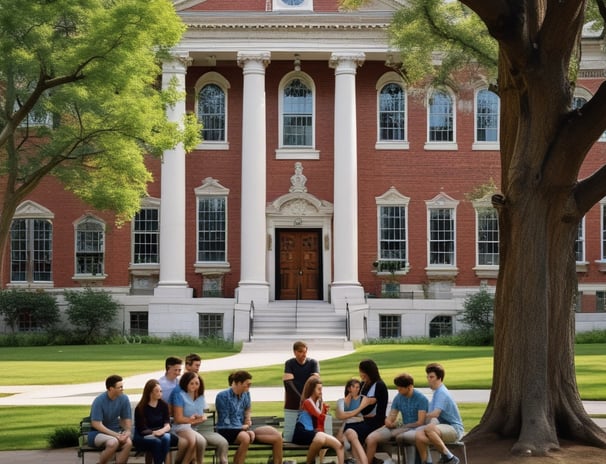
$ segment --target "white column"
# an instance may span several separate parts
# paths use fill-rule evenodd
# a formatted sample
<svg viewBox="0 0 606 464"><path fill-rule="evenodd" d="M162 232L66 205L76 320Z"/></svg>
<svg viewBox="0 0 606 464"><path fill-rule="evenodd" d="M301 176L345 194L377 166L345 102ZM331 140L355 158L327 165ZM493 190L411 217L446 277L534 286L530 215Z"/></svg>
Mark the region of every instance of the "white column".
<svg viewBox="0 0 606 464"><path fill-rule="evenodd" d="M237 296L237 303L248 304L252 301L266 305L269 299L269 287L266 275L266 220L265 216L266 202L266 113L265 90L265 69L270 60L270 53L262 51L238 52L238 65L243 68L243 108L242 131L242 171L241 214L241 273Z"/></svg>
<svg viewBox="0 0 606 464"><path fill-rule="evenodd" d="M185 277L185 152L182 142L170 150L164 150L161 168L160 247L160 277L158 286L154 292L154 296L169 297L192 297L192 289L188 287ZM188 64L191 62L188 56L175 56L172 60L163 62L162 87L167 88L172 82L176 82L176 90L182 93L183 98L172 105L168 106L166 110L168 120L179 124L183 124L185 113L185 78Z"/></svg>
<svg viewBox="0 0 606 464"><path fill-rule="evenodd" d="M334 205L333 242L334 270L331 294L333 303L340 307L344 301L357 301L363 297L363 290L358 279L358 214L356 110L356 69L363 64L365 56L362 52L336 52L331 55L330 66L335 69L334 147Z"/></svg>

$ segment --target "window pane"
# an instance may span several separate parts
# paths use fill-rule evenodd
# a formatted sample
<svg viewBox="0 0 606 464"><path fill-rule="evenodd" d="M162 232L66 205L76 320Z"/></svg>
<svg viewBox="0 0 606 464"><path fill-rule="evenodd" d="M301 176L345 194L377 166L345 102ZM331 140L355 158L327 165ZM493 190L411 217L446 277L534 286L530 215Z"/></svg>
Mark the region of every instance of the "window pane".
<svg viewBox="0 0 606 464"><path fill-rule="evenodd" d="M478 265L499 265L499 237L498 218L496 210L492 209L484 209L477 212L477 227Z"/></svg>
<svg viewBox="0 0 606 464"><path fill-rule="evenodd" d="M223 314L209 313L205 314L199 314L199 336L202 338L210 337L217 338L223 338Z"/></svg>
<svg viewBox="0 0 606 464"><path fill-rule="evenodd" d="M204 141L225 141L225 93L220 87L214 84L209 84L202 88L199 95L198 106L198 119L203 125L202 137Z"/></svg>
<svg viewBox="0 0 606 464"><path fill-rule="evenodd" d="M584 241L584 222L582 219L579 223L577 231L577 237L575 241L575 245L574 248L576 260L578 262L585 262L585 257L584 250L585 252Z"/></svg>
<svg viewBox="0 0 606 464"><path fill-rule="evenodd" d="M17 219L12 222L10 235L11 245L11 281L17 282L52 281L52 223L44 219Z"/></svg>
<svg viewBox="0 0 606 464"><path fill-rule="evenodd" d="M448 336L453 334L452 320L452 316L435 316L430 323L429 330L429 334L430 338L433 338L443 336Z"/></svg>
<svg viewBox="0 0 606 464"><path fill-rule="evenodd" d="M453 132L453 103L450 95L442 91L437 91L432 94L429 106L429 141L438 142L450 142L454 141Z"/></svg>
<svg viewBox="0 0 606 464"><path fill-rule="evenodd" d="M476 96L476 140L480 142L498 142L499 112L499 99L497 95L491 91L485 89L479 91Z"/></svg>
<svg viewBox="0 0 606 464"><path fill-rule="evenodd" d="M379 315L379 338L401 338L401 317L398 315Z"/></svg>
<svg viewBox="0 0 606 464"><path fill-rule="evenodd" d="M313 120L313 98L312 91L302 82L297 78L288 84L284 89L283 98L283 146L312 146L312 140L313 130L312 126Z"/></svg>
<svg viewBox="0 0 606 464"><path fill-rule="evenodd" d="M17 219L13 221L11 228L11 281L22 282L27 281L27 230L26 219Z"/></svg>
<svg viewBox="0 0 606 464"><path fill-rule="evenodd" d="M404 206L381 206L379 210L380 214L380 220L379 229L380 236L379 243L380 253L379 260L396 261L400 262L400 268L406 265L406 209Z"/></svg>
<svg viewBox="0 0 606 464"><path fill-rule="evenodd" d="M143 336L148 335L148 312L130 312L130 334Z"/></svg>
<svg viewBox="0 0 606 464"><path fill-rule="evenodd" d="M37 219L33 221L33 277L34 281L48 281L52 280L51 274L52 254L52 225L49 221Z"/></svg>
<svg viewBox="0 0 606 464"><path fill-rule="evenodd" d="M452 209L430 209L430 264L443 264L450 265L454 264L454 251L455 247L454 236L454 222Z"/></svg>
<svg viewBox="0 0 606 464"><path fill-rule="evenodd" d="M405 103L404 92L401 86L392 83L385 86L381 91L379 98L379 140L386 141L401 141L405 140Z"/></svg>
<svg viewBox="0 0 606 464"><path fill-rule="evenodd" d="M83 274L98 275L104 273L103 265L104 257L104 236L103 227L100 223L88 221L81 223L77 226L76 239L76 274Z"/></svg>
<svg viewBox="0 0 606 464"><path fill-rule="evenodd" d="M226 198L222 197L210 197L208 198L200 198L198 204L198 261L205 262L226 262Z"/></svg>
<svg viewBox="0 0 606 464"><path fill-rule="evenodd" d="M146 208L139 211L134 218L133 260L135 264L146 263L159 263L159 210L156 208Z"/></svg>

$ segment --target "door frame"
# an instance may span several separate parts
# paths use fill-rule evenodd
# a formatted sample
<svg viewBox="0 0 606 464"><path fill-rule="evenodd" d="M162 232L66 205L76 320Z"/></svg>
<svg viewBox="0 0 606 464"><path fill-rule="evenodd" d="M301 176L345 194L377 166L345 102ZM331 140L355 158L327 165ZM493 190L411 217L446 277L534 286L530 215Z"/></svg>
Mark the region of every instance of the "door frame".
<svg viewBox="0 0 606 464"><path fill-rule="evenodd" d="M279 247L276 229L321 229L321 289L322 301L330 302L330 287L332 275L332 227L333 205L306 192L292 192L281 196L268 205L266 210L267 240L266 260L267 278L270 288L269 301L276 301L276 284L277 280L276 251Z"/></svg>

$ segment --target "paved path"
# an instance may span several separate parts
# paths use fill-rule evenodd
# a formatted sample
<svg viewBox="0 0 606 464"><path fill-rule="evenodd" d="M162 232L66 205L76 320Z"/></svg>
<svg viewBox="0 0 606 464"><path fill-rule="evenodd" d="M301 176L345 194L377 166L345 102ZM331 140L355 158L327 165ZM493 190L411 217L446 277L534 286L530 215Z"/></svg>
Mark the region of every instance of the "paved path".
<svg viewBox="0 0 606 464"><path fill-rule="evenodd" d="M0 386L0 394L8 392L12 396L0 397L0 406L45 405L89 405L96 396L105 390L104 381L75 385L21 386ZM202 363L201 373L219 370L242 369L283 363L287 356L283 350L266 352L243 352L229 357L207 360ZM74 448L61 450L6 451L0 451L0 464L32 464L37 463L52 464L81 463ZM450 390L456 401L463 403L488 403L490 391L486 390ZM280 401L283 397L283 387L256 387L250 389L252 401ZM124 378L125 389L142 389L146 381L151 378L158 378L164 371L158 371ZM319 360L336 358L350 354L352 350L329 350L309 351L309 356ZM588 413L592 415L602 414L606 416L606 401L587 401L583 403ZM324 387L323 395L326 401L335 401L343 395L343 387ZM205 395L209 403L214 403L215 395L220 390L207 390ZM596 419L597 423L606 429L606 419ZM138 402L139 396L130 394L131 402ZM430 397L432 391L427 388L419 389ZM390 389L390 399L396 394L395 389ZM128 461L134 464L144 461L132 459Z"/></svg>

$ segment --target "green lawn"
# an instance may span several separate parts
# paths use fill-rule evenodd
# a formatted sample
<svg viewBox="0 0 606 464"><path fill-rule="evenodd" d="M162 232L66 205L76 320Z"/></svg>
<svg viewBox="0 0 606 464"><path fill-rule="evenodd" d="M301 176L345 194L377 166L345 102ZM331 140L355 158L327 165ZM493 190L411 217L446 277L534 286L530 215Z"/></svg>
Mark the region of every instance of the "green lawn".
<svg viewBox="0 0 606 464"><path fill-rule="evenodd" d="M124 376L163 370L164 358L171 355L184 356L190 352L199 352L204 359L233 355L232 351L218 351L197 347L158 345L96 345L86 346L0 348L2 375L0 385L70 384L103 380L108 372L118 372ZM324 385L343 385L351 376L357 376L357 365L361 359L371 358L376 361L388 386L397 374L404 371L411 373L420 387L426 387L424 367L428 362L439 361L446 366L446 383L450 389L490 389L492 372L492 348L480 347L459 347L432 345L363 345L350 355L320 362ZM0 407L0 424L11 424L0 432L0 450L45 448L47 436L58 427L78 425L80 419L89 413L89 406ZM606 400L606 391L603 387L606 380L603 368L606 363L606 344L582 344L576 346L577 381L583 400ZM250 369L255 386L281 386L283 363L271 366ZM485 404L461 404L460 407L467 431L478 423L485 408ZM225 388L228 371L204 373L205 386L210 389ZM282 402L258 403L253 405L254 413L262 415L281 415ZM292 354L284 353L285 360Z"/></svg>
<svg viewBox="0 0 606 464"><path fill-rule="evenodd" d="M43 449L48 447L47 438L57 427L77 427L81 419L89 414L89 406L63 406L59 407L51 406L30 407L0 407L0 424L10 424L9 428L4 426L0 438L0 451L27 449ZM485 409L485 405L479 404L461 404L459 405L466 429L469 430L478 423ZM253 404L253 414L262 415L274 415L283 416L283 402L278 402L259 402ZM337 404L331 404L331 408L333 411Z"/></svg>

